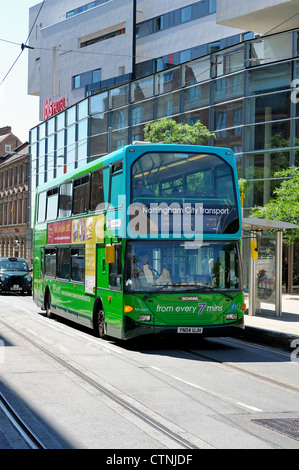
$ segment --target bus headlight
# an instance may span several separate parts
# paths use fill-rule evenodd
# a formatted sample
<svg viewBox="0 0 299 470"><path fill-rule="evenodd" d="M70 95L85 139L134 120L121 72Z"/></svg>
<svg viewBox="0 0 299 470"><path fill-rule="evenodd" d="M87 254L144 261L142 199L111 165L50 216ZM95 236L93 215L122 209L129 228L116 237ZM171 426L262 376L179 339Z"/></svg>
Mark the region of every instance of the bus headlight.
<svg viewBox="0 0 299 470"><path fill-rule="evenodd" d="M226 319L229 320L237 320L238 318L238 314L236 313L230 313L226 314Z"/></svg>
<svg viewBox="0 0 299 470"><path fill-rule="evenodd" d="M138 315L138 320L141 321L147 321L147 322L151 321L151 315Z"/></svg>

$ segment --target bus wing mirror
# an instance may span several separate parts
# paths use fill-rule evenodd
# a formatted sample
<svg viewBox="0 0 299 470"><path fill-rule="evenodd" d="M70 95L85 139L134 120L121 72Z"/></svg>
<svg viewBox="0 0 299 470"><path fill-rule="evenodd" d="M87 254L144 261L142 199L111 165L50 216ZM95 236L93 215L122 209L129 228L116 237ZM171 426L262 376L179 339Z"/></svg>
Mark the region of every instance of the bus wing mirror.
<svg viewBox="0 0 299 470"><path fill-rule="evenodd" d="M115 245L106 245L106 262L109 263L114 263L115 261Z"/></svg>
<svg viewBox="0 0 299 470"><path fill-rule="evenodd" d="M258 259L258 254L257 241L255 240L251 240L250 243L251 255L252 259Z"/></svg>

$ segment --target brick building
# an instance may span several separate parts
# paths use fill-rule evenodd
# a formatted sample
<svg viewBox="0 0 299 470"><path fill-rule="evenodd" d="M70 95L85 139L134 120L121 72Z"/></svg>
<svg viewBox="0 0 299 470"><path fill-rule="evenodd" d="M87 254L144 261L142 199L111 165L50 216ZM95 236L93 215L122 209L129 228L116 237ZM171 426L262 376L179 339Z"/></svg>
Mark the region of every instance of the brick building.
<svg viewBox="0 0 299 470"><path fill-rule="evenodd" d="M0 256L4 257L9 256L13 256L25 258L29 263L31 260L31 255L30 248L26 242L27 230L27 215L28 193L28 171L29 149L28 141L18 147L12 152L4 156L0 167Z"/></svg>
<svg viewBox="0 0 299 470"><path fill-rule="evenodd" d="M13 134L10 126L5 126L7 127L0 128L0 161L2 161L4 157L22 144L22 142Z"/></svg>

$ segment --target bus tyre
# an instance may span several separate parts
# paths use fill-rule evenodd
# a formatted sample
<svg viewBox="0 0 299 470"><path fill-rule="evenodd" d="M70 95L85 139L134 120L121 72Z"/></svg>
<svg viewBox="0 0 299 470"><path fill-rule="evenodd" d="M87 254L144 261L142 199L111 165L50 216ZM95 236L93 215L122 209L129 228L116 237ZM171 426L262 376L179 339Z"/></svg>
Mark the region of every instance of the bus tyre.
<svg viewBox="0 0 299 470"><path fill-rule="evenodd" d="M46 295L45 301L45 305L46 315L48 318L53 318L53 315L51 311L51 295L49 291L48 291Z"/></svg>
<svg viewBox="0 0 299 470"><path fill-rule="evenodd" d="M100 308L97 312L95 320L94 330L96 336L102 338L103 340L106 336L105 316L104 312L102 308Z"/></svg>

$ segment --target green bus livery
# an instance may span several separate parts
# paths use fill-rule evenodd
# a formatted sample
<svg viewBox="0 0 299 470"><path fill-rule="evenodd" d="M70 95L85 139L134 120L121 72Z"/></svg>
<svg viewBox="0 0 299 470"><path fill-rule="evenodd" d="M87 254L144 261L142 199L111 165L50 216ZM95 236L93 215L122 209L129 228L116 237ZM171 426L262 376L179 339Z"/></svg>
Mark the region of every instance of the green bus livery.
<svg viewBox="0 0 299 470"><path fill-rule="evenodd" d="M232 150L217 147L138 143L129 145L44 184L37 188L33 237L33 297L35 302L50 317L54 314L92 328L97 336L128 339L147 334L196 334L200 336L225 336L239 334L244 327L244 301L240 252L240 241L242 234L241 209L235 160Z"/></svg>

